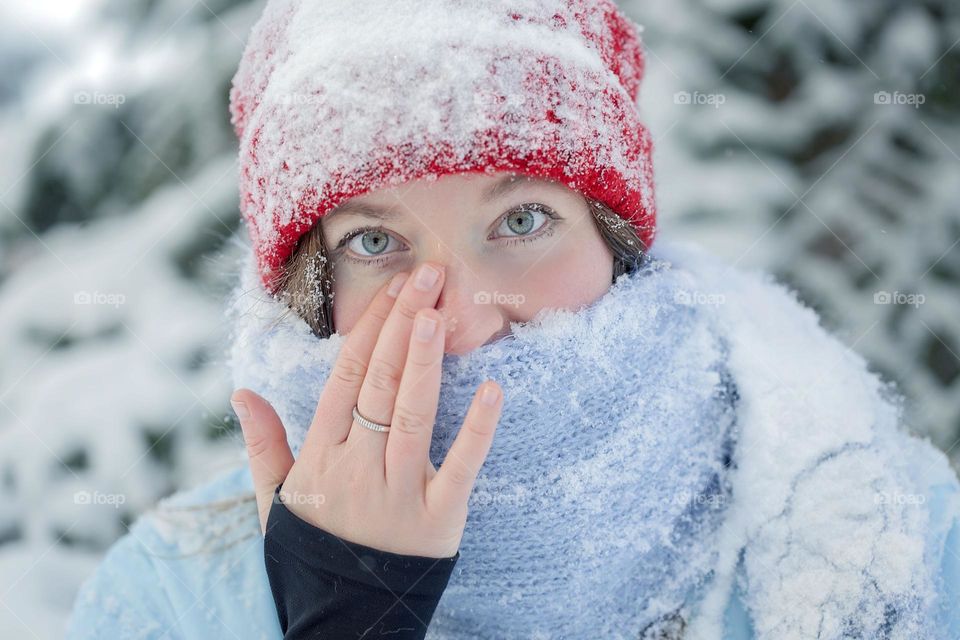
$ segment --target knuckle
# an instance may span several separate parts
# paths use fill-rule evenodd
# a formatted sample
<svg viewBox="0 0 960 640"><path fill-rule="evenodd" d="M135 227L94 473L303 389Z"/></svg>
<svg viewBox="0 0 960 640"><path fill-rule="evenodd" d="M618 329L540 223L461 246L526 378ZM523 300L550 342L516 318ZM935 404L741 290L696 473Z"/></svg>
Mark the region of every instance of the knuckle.
<svg viewBox="0 0 960 640"><path fill-rule="evenodd" d="M351 493L357 495L361 495L366 493L371 482L370 475L367 471L359 468L355 468L350 470L342 476L342 481L346 489Z"/></svg>
<svg viewBox="0 0 960 640"><path fill-rule="evenodd" d="M348 386L355 386L360 384L365 378L367 371L367 367L361 360L350 354L342 351L332 373L333 378L339 383Z"/></svg>
<svg viewBox="0 0 960 640"><path fill-rule="evenodd" d="M389 316L389 310L380 311L374 308L373 301L371 301L371 307L367 309L370 316L376 320L377 325L382 327L386 321Z"/></svg>
<svg viewBox="0 0 960 640"><path fill-rule="evenodd" d="M408 350L407 361L408 364L418 369L425 369L439 363L439 359L428 346L413 340L412 347Z"/></svg>
<svg viewBox="0 0 960 640"><path fill-rule="evenodd" d="M475 474L474 469L459 457L448 457L448 462L451 466L450 468L449 479L453 484L460 485L467 485L471 483Z"/></svg>
<svg viewBox="0 0 960 640"><path fill-rule="evenodd" d="M266 436L260 435L245 436L245 444L248 454L251 459L256 459L261 457L269 451L277 439Z"/></svg>
<svg viewBox="0 0 960 640"><path fill-rule="evenodd" d="M401 369L383 360L373 363L367 372L364 383L370 385L373 390L393 394L398 390L402 376Z"/></svg>
<svg viewBox="0 0 960 640"><path fill-rule="evenodd" d="M337 482L347 496L370 496L376 493L378 486L382 484L383 474L379 467L361 458L353 458L338 477ZM363 503L352 502L354 507L365 509L371 506L369 502Z"/></svg>
<svg viewBox="0 0 960 640"><path fill-rule="evenodd" d="M471 434L485 438L489 436L494 430L494 425L493 421L481 419L477 417L474 417L467 422L466 427Z"/></svg>
<svg viewBox="0 0 960 640"><path fill-rule="evenodd" d="M399 407L395 409L391 422L391 429L404 434L413 435L423 433L429 426L429 417L422 413L405 408Z"/></svg>
<svg viewBox="0 0 960 640"><path fill-rule="evenodd" d="M402 317L409 321L413 321L419 308L412 306L409 302L398 299L394 307L395 311Z"/></svg>

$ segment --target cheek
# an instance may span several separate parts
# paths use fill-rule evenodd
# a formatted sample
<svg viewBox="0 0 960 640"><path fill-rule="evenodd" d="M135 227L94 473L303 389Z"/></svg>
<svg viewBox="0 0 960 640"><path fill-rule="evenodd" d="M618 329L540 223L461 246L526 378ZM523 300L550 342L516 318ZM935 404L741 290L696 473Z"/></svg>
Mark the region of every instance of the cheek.
<svg viewBox="0 0 960 640"><path fill-rule="evenodd" d="M363 306L350 298L356 296L349 296L337 294L334 298L333 310L334 326L336 332L342 335L348 334L359 319L363 311Z"/></svg>
<svg viewBox="0 0 960 640"><path fill-rule="evenodd" d="M333 321L336 332L342 335L348 334L363 314L384 281L391 276L385 276L376 279L352 277L339 270L334 279L333 314Z"/></svg>
<svg viewBox="0 0 960 640"><path fill-rule="evenodd" d="M566 243L574 236L570 233L561 245L555 246L529 269L517 286L524 294L524 304L519 307L520 321L530 320L543 307L575 309L595 301L608 291L611 284L613 269L613 254L599 235L583 234L572 242Z"/></svg>

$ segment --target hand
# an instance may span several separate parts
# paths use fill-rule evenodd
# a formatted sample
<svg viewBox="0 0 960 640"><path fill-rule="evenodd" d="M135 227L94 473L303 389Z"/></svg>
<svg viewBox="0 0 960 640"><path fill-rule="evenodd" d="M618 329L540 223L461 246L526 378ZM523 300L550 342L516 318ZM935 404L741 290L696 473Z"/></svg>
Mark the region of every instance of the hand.
<svg viewBox="0 0 960 640"><path fill-rule="evenodd" d="M428 458L438 403L446 324L435 306L445 279L442 264L424 263L412 278L399 274L390 282L403 284L398 295L388 293L389 283L381 288L347 336L321 394L298 458L294 462L282 423L268 402L249 389L237 389L230 398L241 423L251 468L262 531L265 527L277 484L283 483L279 498L297 517L347 540L394 553L432 557L451 557L459 549L467 514L467 502L478 473L489 451L500 415L502 395L499 385L491 379L480 385L459 432L438 471ZM354 404L367 419L392 426L390 432L376 432L354 422L352 415ZM434 321L436 330L424 340L418 338L413 326ZM413 285L432 268L439 275L423 289Z"/></svg>

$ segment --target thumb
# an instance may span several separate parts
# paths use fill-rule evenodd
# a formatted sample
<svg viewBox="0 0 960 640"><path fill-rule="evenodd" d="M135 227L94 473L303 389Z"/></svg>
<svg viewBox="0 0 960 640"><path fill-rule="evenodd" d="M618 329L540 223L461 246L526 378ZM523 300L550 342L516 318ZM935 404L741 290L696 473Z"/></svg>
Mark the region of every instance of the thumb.
<svg viewBox="0 0 960 640"><path fill-rule="evenodd" d="M284 480L293 464L294 460L286 439L286 433L279 417L271 405L263 398L249 389L242 388L234 391L230 400L234 410L240 422L251 470L261 526L261 531L265 532L266 524L276 487Z"/></svg>

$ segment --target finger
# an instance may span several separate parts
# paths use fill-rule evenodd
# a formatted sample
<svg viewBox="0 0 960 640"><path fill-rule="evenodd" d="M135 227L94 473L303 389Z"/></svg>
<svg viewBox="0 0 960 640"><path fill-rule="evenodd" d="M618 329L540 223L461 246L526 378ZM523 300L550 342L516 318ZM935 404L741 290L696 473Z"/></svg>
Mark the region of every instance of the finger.
<svg viewBox="0 0 960 640"><path fill-rule="evenodd" d="M437 473L427 485L427 505L437 513L451 513L464 511L478 473L489 451L500 415L502 402L502 392L498 384L493 381L488 381L480 387L475 395L463 425Z"/></svg>
<svg viewBox="0 0 960 640"><path fill-rule="evenodd" d="M357 401L361 386L366 375L369 361L384 323L396 300L396 296L409 274L402 272L397 274L387 283L382 286L347 336L335 361L330 374L321 392L311 424L302 446L306 451L318 445L341 443L347 438L352 421L352 410Z"/></svg>
<svg viewBox="0 0 960 640"><path fill-rule="evenodd" d="M286 433L280 419L270 404L257 394L250 390L241 388L235 391L231 397L231 403L240 421L250 465L262 531L264 531L275 489L287 476L294 460L286 438Z"/></svg>
<svg viewBox="0 0 960 640"><path fill-rule="evenodd" d="M444 282L444 269L442 264L430 262L420 265L404 285L384 324L370 358L369 365L357 399L358 412L364 417L374 422L387 425L391 424L398 391L407 354L415 314L422 308L433 308L437 301ZM372 460L378 460L382 467L388 434L373 431L355 422L351 428L347 441L348 446L362 446Z"/></svg>
<svg viewBox="0 0 960 640"><path fill-rule="evenodd" d="M417 313L408 347L408 352L393 414L392 424L387 441L385 459L387 485L402 491L423 491L427 476L425 472L429 459L428 455L438 406L445 335L443 317L435 308L421 310Z"/></svg>

